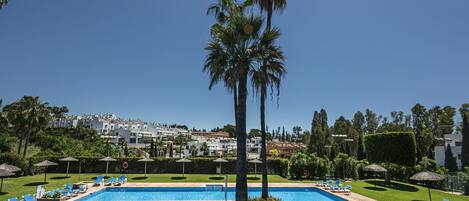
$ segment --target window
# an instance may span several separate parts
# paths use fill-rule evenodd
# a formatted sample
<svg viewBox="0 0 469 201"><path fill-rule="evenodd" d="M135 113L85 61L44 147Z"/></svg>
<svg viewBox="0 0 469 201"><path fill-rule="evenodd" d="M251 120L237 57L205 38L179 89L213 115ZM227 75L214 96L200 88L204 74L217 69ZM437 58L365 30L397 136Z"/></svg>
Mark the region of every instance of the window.
<svg viewBox="0 0 469 201"><path fill-rule="evenodd" d="M134 138L130 138L129 143L136 143L136 139Z"/></svg>

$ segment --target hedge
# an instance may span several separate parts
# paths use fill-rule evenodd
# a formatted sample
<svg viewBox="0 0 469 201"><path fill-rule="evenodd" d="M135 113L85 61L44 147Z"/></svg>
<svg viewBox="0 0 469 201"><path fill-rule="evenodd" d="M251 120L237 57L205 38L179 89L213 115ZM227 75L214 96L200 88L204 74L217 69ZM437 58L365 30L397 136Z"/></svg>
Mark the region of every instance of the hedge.
<svg viewBox="0 0 469 201"><path fill-rule="evenodd" d="M401 165L414 166L416 162L416 146L415 135L410 132L392 132L388 133L370 134L365 136L365 147L367 156L367 160L372 163L395 163Z"/></svg>
<svg viewBox="0 0 469 201"><path fill-rule="evenodd" d="M138 162L139 158L116 158L117 162L109 162L109 173L119 173L140 174L144 174L144 162ZM147 163L147 174L166 173L180 173L182 170L182 164L176 162L179 158L151 158L156 161ZM211 174L216 173L216 168L219 167L219 163L213 162L214 158L197 158L189 160L193 161L185 164L185 173L192 174ZM100 158L83 157L79 157L81 165L81 173L101 173L105 172L106 166L106 162L99 161ZM269 174L277 174L286 177L288 166L288 160L267 160ZM46 159L57 163L60 165L48 167L47 171L51 173L64 173L66 170L67 162L62 162L58 160L60 158L35 158L34 163ZM236 174L236 159L227 159L228 162L222 164L223 173ZM79 166L77 162L71 162L69 173L78 173ZM248 164L248 172L254 172L254 164ZM128 169L124 170L122 167L123 162L128 162ZM257 172L260 173L260 164L257 167Z"/></svg>

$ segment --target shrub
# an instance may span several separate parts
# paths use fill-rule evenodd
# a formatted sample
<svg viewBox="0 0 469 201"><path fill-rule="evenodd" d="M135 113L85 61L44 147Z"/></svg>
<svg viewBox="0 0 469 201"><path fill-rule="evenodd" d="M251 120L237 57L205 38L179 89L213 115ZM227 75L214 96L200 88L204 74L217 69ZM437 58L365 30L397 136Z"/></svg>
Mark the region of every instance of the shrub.
<svg viewBox="0 0 469 201"><path fill-rule="evenodd" d="M291 177L295 179L301 179L306 175L306 171L308 167L310 159L310 157L306 154L302 153L298 153L291 156L289 164L289 172Z"/></svg>
<svg viewBox="0 0 469 201"><path fill-rule="evenodd" d="M373 163L379 163L383 162L388 163L394 163L402 165L414 166L416 162L416 143L414 134L409 132L391 132L393 133L370 134L365 137L365 145L367 160Z"/></svg>
<svg viewBox="0 0 469 201"><path fill-rule="evenodd" d="M7 164L16 166L24 170L25 169L27 168L27 163L19 156L15 153L9 152L5 153L1 153L0 156L0 164L7 163Z"/></svg>
<svg viewBox="0 0 469 201"><path fill-rule="evenodd" d="M465 186L464 194L467 195L469 195L469 179L467 179Z"/></svg>
<svg viewBox="0 0 469 201"><path fill-rule="evenodd" d="M109 162L109 172L120 173L139 174L143 174L144 170L144 164L137 161L142 158L116 158L117 162ZM147 163L147 171L149 174L156 173L180 173L182 170L182 163L175 163L179 158L152 158L156 161ZM189 174L208 174L215 173L216 169L220 164L213 162L214 158L193 158L191 163L185 164L185 172ZM82 173L101 173L105 171L106 166L106 162L99 161L100 157L75 157L80 160ZM59 165L48 167L48 172L64 173L66 169L67 163L58 161L59 158L65 157L66 156L58 157L53 157L47 153L43 152L44 155L39 155L31 158L31 163L35 163L47 159L59 163ZM284 160L267 160L268 166L268 172L272 174L285 175L288 163ZM224 163L222 167L224 173L232 174L236 173L236 159L232 158L229 158L227 163ZM78 172L78 162L74 162L70 163L70 173ZM128 162L129 166L126 172L122 167L123 162ZM249 171L254 172L254 165L249 165Z"/></svg>

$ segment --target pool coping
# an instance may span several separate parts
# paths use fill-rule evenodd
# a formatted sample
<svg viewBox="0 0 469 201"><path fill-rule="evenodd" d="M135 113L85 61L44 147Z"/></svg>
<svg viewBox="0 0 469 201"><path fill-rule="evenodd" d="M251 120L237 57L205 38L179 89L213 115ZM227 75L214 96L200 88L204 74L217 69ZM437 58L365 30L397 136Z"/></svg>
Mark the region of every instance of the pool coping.
<svg viewBox="0 0 469 201"><path fill-rule="evenodd" d="M121 187L125 188L126 187L158 187L162 188L166 187L169 188L174 187L178 188L184 187L188 188L193 187L206 187L206 185L225 185L222 183L195 183L189 182L185 183L179 182L181 183L127 183L120 186L102 186L90 187L87 192L71 198L68 200L75 201L87 196L98 192L106 188L111 187L117 187L117 188ZM335 193L325 189L318 186L313 183L269 183L269 187L278 188L283 188L281 187L288 188L316 188L346 200L351 201L375 201L375 200L352 192L350 195L346 195L338 193ZM247 187L251 187L255 188L258 187L262 187L262 183L249 183ZM235 187L235 183L228 183L228 187Z"/></svg>

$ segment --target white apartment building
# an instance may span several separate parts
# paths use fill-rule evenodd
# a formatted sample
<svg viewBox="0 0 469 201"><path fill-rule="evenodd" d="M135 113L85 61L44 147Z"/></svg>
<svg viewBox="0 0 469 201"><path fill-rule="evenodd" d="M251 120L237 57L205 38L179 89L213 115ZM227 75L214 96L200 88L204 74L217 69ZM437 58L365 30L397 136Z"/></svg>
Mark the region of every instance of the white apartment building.
<svg viewBox="0 0 469 201"><path fill-rule="evenodd" d="M208 156L217 156L236 155L236 148L237 144L235 138L209 138L200 136L196 136L190 141L185 145L183 153L185 157L190 156L190 147L195 146L197 150L197 156L203 156L203 152L202 148L204 143L206 143L208 148ZM260 154L261 146L260 147L261 137L257 138L254 138L247 141L247 150L248 158L259 158Z"/></svg>
<svg viewBox="0 0 469 201"><path fill-rule="evenodd" d="M458 169L462 168L461 162L462 142L462 135L460 134L447 134L445 135L444 136L444 144L438 145L440 146L435 146L434 150L435 152L435 159L437 163L438 166L444 166L445 164L445 154L447 145L450 145L451 150L453 155L456 159Z"/></svg>

